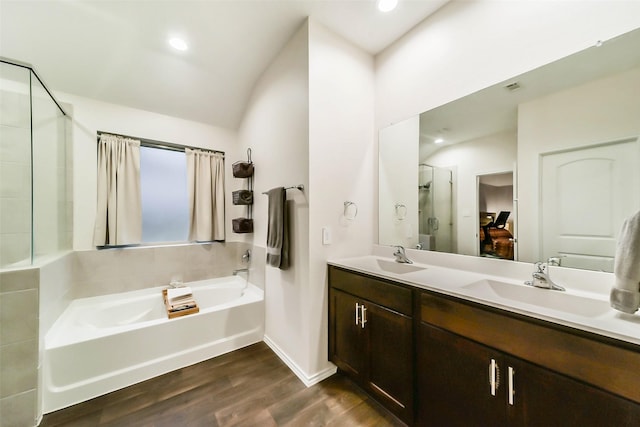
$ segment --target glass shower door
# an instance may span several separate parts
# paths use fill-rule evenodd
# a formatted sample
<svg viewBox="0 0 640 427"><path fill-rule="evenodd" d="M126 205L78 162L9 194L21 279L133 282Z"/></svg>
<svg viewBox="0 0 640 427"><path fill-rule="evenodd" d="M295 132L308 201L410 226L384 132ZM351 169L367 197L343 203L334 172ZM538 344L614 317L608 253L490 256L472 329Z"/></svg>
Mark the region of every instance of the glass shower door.
<svg viewBox="0 0 640 427"><path fill-rule="evenodd" d="M419 164L419 182L418 186L419 204L419 246L424 250L432 250L444 252L452 252L452 172L444 168L435 167L425 164Z"/></svg>
<svg viewBox="0 0 640 427"><path fill-rule="evenodd" d="M28 69L0 62L0 243L0 268L9 267L25 267L31 264L32 241L31 202L31 152L30 107L30 73Z"/></svg>

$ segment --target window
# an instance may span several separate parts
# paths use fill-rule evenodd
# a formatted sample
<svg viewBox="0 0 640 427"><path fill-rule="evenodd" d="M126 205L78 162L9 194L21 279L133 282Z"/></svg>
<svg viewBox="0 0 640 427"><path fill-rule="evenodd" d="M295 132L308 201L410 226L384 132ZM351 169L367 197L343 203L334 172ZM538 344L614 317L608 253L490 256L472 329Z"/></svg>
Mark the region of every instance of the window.
<svg viewBox="0 0 640 427"><path fill-rule="evenodd" d="M96 247L111 247L155 243L186 242L190 241L207 242L225 240L224 210L224 153L216 151L99 132L98 137L98 189L96 223L94 230L94 243Z"/></svg>
<svg viewBox="0 0 640 427"><path fill-rule="evenodd" d="M187 170L185 154L183 151L175 151L146 146L142 145L140 149L140 169L142 212L142 243L148 243L188 241L189 223L189 204L187 182Z"/></svg>

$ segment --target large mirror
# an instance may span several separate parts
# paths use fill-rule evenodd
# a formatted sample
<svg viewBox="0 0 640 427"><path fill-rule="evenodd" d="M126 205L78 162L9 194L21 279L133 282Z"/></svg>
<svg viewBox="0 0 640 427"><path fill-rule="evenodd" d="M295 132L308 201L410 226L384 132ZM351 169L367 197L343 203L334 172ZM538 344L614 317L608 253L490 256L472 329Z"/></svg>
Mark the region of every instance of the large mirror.
<svg viewBox="0 0 640 427"><path fill-rule="evenodd" d="M559 256L561 266L612 272L617 236L624 220L640 209L640 29L583 51L383 129L379 133L379 243L461 254L533 262Z"/></svg>

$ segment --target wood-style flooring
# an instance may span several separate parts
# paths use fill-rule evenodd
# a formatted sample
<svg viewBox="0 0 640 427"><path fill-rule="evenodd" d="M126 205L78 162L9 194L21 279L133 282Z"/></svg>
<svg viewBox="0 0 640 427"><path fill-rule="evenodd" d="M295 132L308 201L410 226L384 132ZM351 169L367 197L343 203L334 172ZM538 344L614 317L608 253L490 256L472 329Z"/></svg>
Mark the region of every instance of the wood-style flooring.
<svg viewBox="0 0 640 427"><path fill-rule="evenodd" d="M342 375L337 374L308 389L271 350L265 343L259 343L198 364L184 368L44 416L41 426L88 426L194 427L205 426L405 426L401 422Z"/></svg>

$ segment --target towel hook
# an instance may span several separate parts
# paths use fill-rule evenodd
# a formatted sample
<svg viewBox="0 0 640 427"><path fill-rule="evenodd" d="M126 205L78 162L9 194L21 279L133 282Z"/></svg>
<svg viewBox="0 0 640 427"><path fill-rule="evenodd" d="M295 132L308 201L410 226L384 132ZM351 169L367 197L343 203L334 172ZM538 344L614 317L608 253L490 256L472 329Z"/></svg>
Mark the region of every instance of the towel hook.
<svg viewBox="0 0 640 427"><path fill-rule="evenodd" d="M344 204L343 216L349 221L354 220L357 215L358 211L358 207L357 206L354 202L350 201L345 201ZM349 215L349 211L351 211L354 213L351 215ZM354 209L349 209L352 205Z"/></svg>
<svg viewBox="0 0 640 427"><path fill-rule="evenodd" d="M396 203L395 206L395 213L396 219L400 220L404 220L406 218L407 210L406 205L400 203Z"/></svg>

